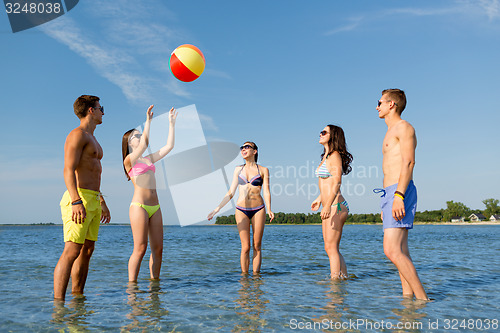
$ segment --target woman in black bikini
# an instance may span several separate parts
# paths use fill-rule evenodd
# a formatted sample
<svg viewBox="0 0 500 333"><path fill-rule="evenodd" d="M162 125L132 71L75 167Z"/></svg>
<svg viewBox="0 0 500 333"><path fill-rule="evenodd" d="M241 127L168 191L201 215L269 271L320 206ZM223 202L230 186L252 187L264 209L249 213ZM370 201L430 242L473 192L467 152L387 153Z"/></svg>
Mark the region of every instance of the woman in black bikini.
<svg viewBox="0 0 500 333"><path fill-rule="evenodd" d="M242 157L245 159L245 164L241 166L236 167L233 176L231 187L217 208L216 208L206 217L210 220L232 199L238 186L240 189L236 207L235 217L241 241L241 254L240 259L242 273L248 273L250 261L249 257L251 240L250 239L250 224L252 225L253 235L253 273L259 273L262 259L261 246L266 217L266 205L269 211L269 215L271 222L274 218L274 214L271 210L271 198L269 186L269 172L268 168L257 165L258 153L256 144L252 142L247 141L240 148ZM261 189L263 189L263 198L261 195Z"/></svg>

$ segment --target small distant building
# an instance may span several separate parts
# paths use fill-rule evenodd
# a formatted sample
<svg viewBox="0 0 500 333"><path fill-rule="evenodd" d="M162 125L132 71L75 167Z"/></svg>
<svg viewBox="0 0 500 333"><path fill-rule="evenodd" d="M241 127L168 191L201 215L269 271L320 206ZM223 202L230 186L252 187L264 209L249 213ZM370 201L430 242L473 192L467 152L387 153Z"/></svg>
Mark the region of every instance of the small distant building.
<svg viewBox="0 0 500 333"><path fill-rule="evenodd" d="M500 221L500 215L492 215L489 220L492 221Z"/></svg>
<svg viewBox="0 0 500 333"><path fill-rule="evenodd" d="M469 216L469 220L472 222L484 221L486 218L483 214L479 213L476 214L474 213Z"/></svg>
<svg viewBox="0 0 500 333"><path fill-rule="evenodd" d="M451 218L451 222L454 223L464 222L465 221L465 217L459 216L454 216Z"/></svg>

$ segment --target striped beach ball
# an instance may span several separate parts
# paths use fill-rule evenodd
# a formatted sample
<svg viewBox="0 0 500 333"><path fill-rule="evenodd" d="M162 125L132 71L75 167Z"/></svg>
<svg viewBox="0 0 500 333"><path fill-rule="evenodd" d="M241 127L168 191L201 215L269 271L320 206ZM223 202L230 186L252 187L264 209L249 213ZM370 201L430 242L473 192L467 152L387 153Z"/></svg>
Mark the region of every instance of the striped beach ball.
<svg viewBox="0 0 500 333"><path fill-rule="evenodd" d="M203 53L196 47L187 43L176 48L172 53L170 57L170 68L174 76L181 81L186 82L190 82L195 80L203 73L205 66L205 59Z"/></svg>

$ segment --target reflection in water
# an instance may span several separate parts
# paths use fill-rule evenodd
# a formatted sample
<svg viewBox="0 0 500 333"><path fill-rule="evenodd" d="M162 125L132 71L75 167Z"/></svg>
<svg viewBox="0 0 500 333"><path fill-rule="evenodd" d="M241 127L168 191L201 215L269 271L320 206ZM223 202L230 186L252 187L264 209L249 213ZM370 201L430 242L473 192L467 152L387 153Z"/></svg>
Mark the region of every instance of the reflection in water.
<svg viewBox="0 0 500 333"><path fill-rule="evenodd" d="M266 311L266 305L269 301L263 298L264 293L261 289L261 287L264 283L264 279L258 274L254 273L252 277L247 274L242 274L240 281L241 287L238 293L239 297L234 302L238 304L235 310L236 314L240 316L241 321L233 328L232 332L262 332L262 330L266 324L266 320L261 319L261 315Z"/></svg>
<svg viewBox="0 0 500 333"><path fill-rule="evenodd" d="M67 304L63 301L55 300L54 303L54 307L51 322L55 324L61 324L67 326L68 331L73 332L83 332L88 331L89 322L87 321L89 316L95 312L91 310L88 310L85 302L86 300L85 296L81 295L73 297Z"/></svg>
<svg viewBox="0 0 500 333"><path fill-rule="evenodd" d="M392 309L393 313L397 316L397 320L402 323L406 323L405 327L410 328L425 328L427 324L422 322L422 319L426 317L428 313L422 312L416 312L426 307L428 301L422 300L415 300L411 298L404 298L401 302L403 308L397 309Z"/></svg>
<svg viewBox="0 0 500 333"><path fill-rule="evenodd" d="M125 316L132 321L121 329L127 331L132 329L137 330L137 329L146 331L151 330L160 329L161 327L160 321L162 317L168 315L168 311L161 306L160 296L162 293L159 280L151 280L149 287L149 291L145 292L140 290L137 283L133 282L129 282L126 291L128 295L128 300L127 304L131 306L131 312Z"/></svg>
<svg viewBox="0 0 500 333"><path fill-rule="evenodd" d="M342 314L348 312L344 303L344 299L347 294L347 280L339 280L329 279L324 282L326 287L325 298L327 301L326 305L321 308L327 312L323 315L312 319L314 322L321 323L328 323L328 327L332 326L333 327L331 323L341 322ZM325 327L320 325L319 327Z"/></svg>

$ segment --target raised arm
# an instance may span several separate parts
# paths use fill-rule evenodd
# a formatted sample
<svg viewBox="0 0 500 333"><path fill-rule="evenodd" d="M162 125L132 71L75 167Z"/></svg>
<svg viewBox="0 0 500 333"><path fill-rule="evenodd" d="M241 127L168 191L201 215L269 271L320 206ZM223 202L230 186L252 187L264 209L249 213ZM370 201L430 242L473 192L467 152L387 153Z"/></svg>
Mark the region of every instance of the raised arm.
<svg viewBox="0 0 500 333"><path fill-rule="evenodd" d="M131 166L133 166L138 158L140 158L146 150L149 144L150 127L151 121L153 117L153 113L152 108L153 110L154 105L149 105L151 106L147 109L146 116L147 116L145 124L143 133L141 136L138 147L131 152L127 157Z"/></svg>
<svg viewBox="0 0 500 333"><path fill-rule="evenodd" d="M233 174L233 177L231 186L229 190L224 197L219 205L211 212L209 214L207 217L208 220L211 220L233 197L235 193L238 186L238 176L241 169L240 167L236 167Z"/></svg>
<svg viewBox="0 0 500 333"><path fill-rule="evenodd" d="M163 158L174 148L175 140L175 124L178 112L172 107L169 112L169 131L166 145L161 148L156 152L150 155L149 157L153 163Z"/></svg>
<svg viewBox="0 0 500 333"><path fill-rule="evenodd" d="M64 148L64 168L63 172L64 176L64 180L72 203L75 203L82 200L81 199L77 190L77 186L76 171L80 161L84 148L87 143L87 140L83 132L80 129L76 129L71 131L66 140ZM72 220L78 224L83 223L86 216L86 212L83 203L72 205Z"/></svg>
<svg viewBox="0 0 500 333"><path fill-rule="evenodd" d="M269 172L268 168L262 168L263 170L263 193L264 199L270 220L271 222L274 218L274 214L271 209L271 202L270 183L270 179Z"/></svg>

